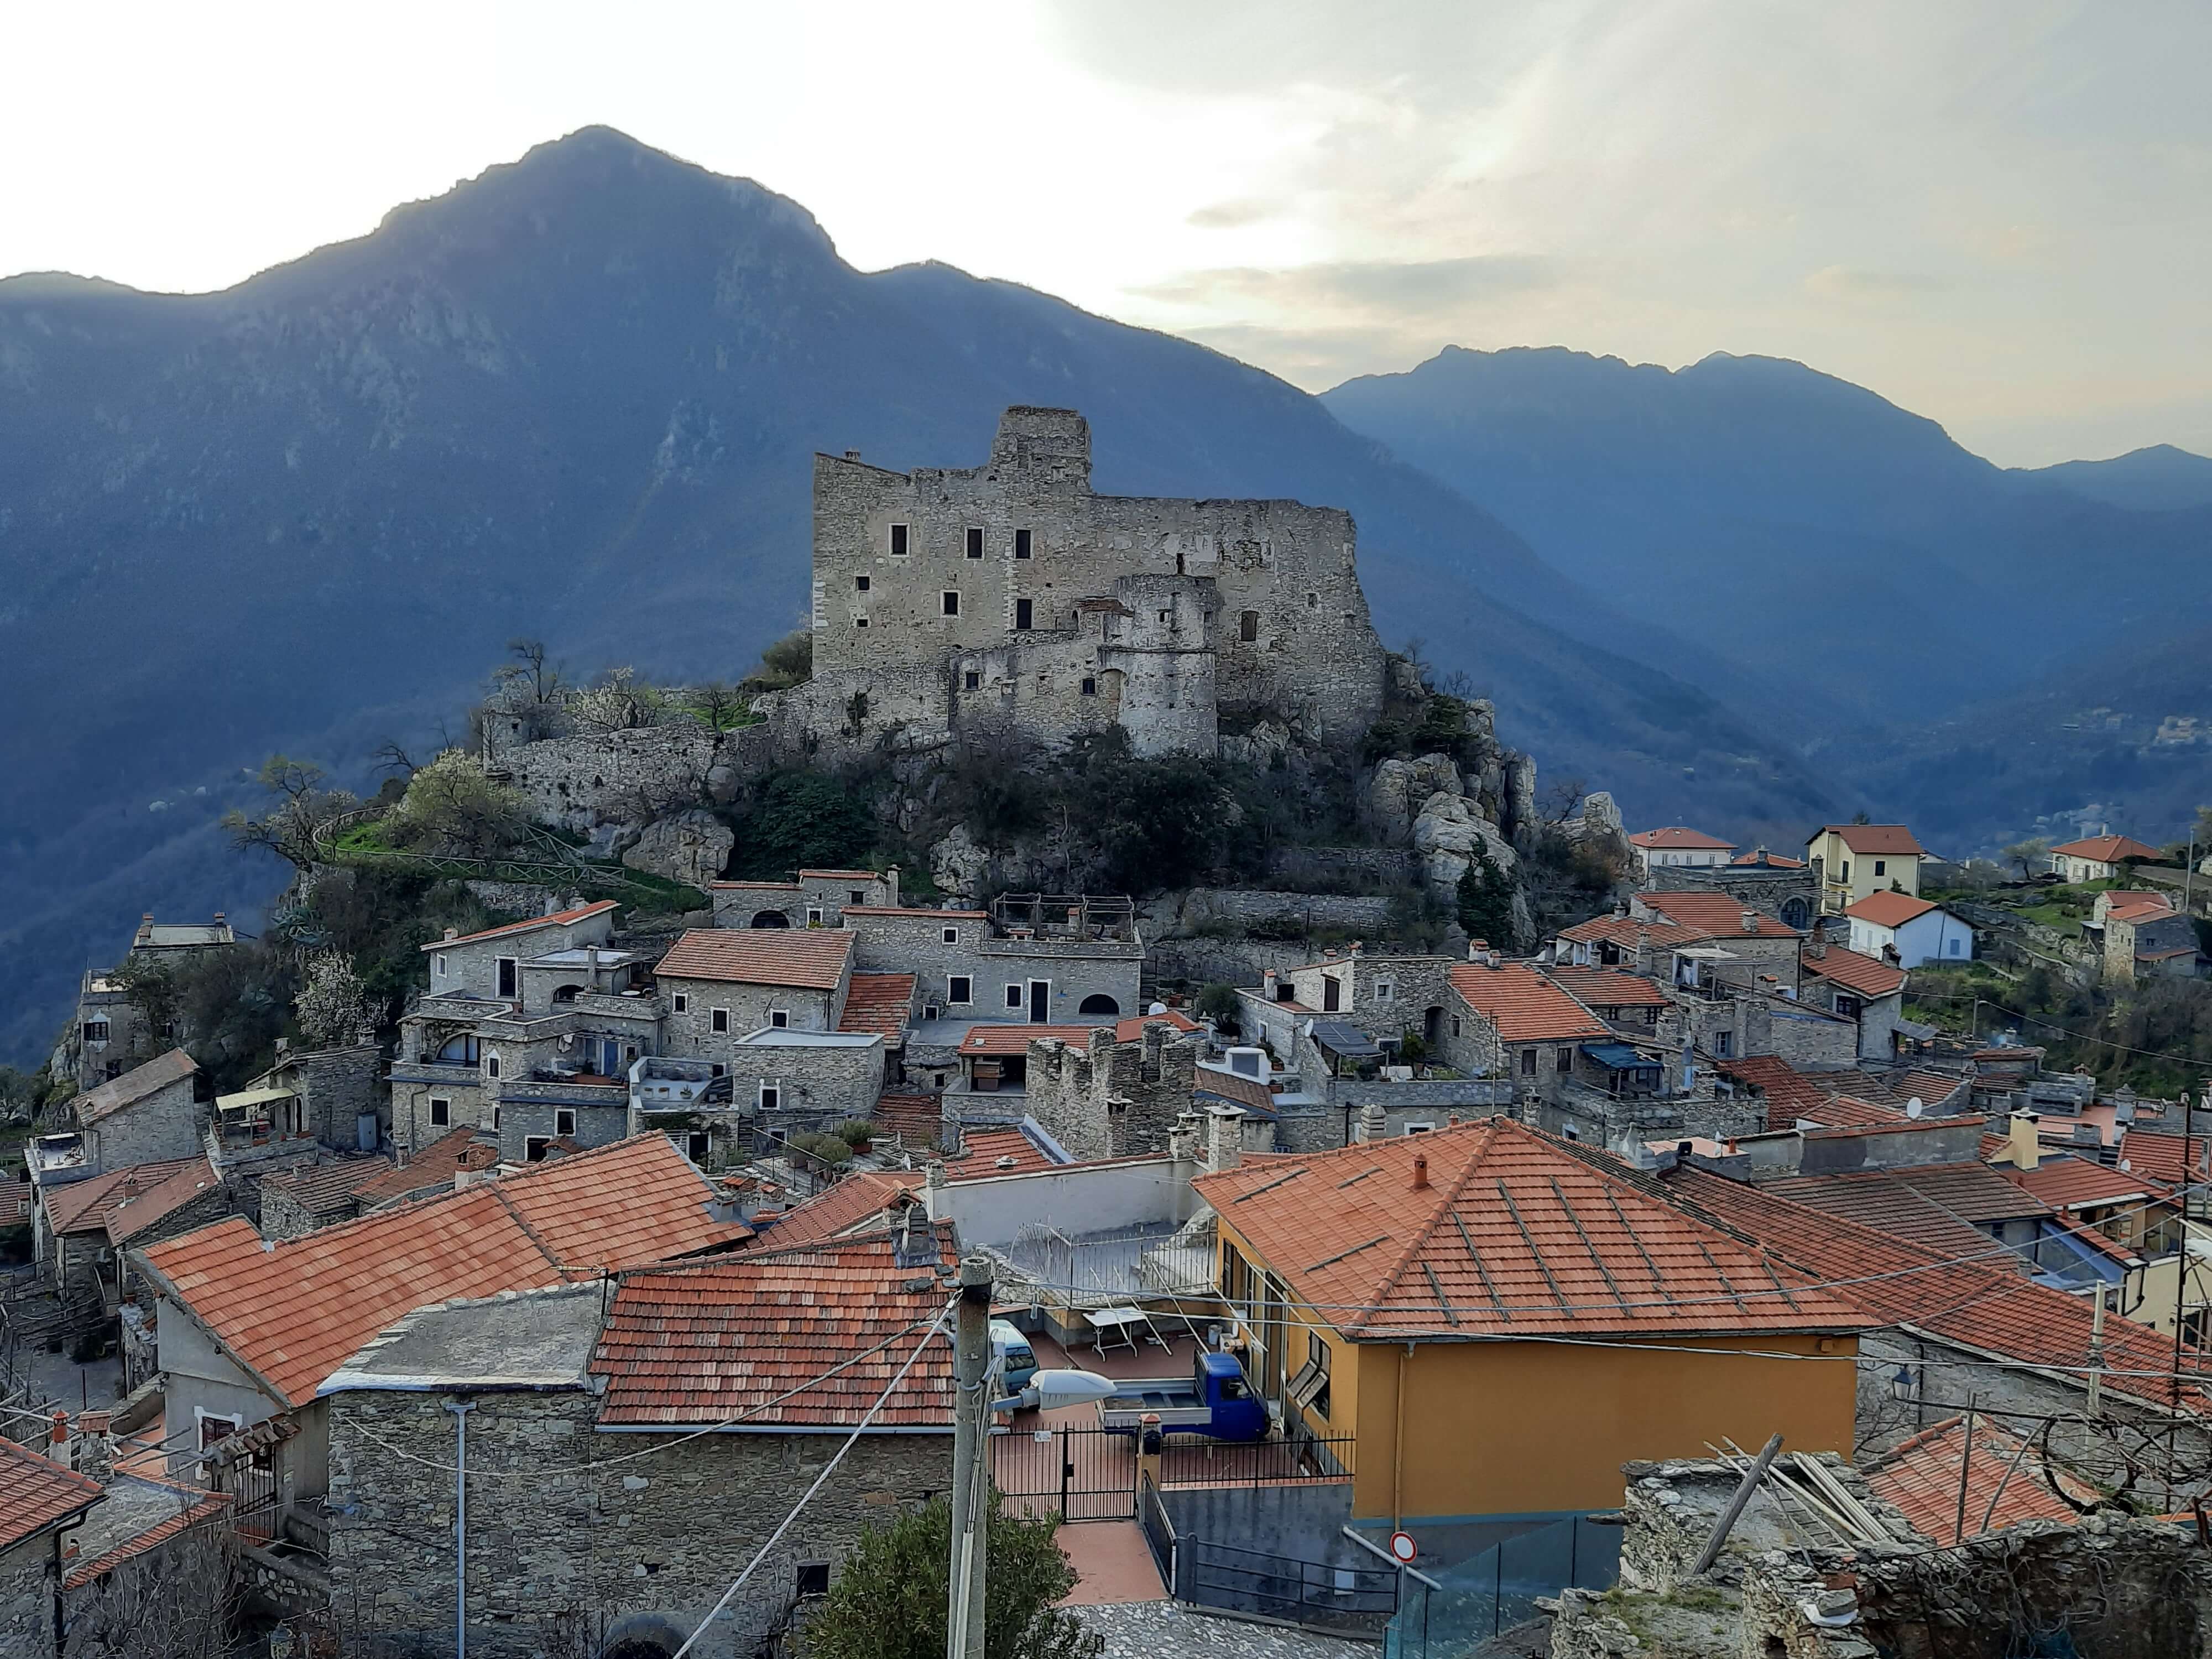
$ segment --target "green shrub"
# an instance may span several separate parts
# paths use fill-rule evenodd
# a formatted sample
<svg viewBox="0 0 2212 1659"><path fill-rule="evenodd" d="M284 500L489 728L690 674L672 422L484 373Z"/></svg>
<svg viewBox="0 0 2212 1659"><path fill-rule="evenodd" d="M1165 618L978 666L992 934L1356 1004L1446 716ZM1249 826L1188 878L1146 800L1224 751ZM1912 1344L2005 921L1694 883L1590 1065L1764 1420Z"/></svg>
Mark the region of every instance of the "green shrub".
<svg viewBox="0 0 2212 1659"><path fill-rule="evenodd" d="M883 1132L878 1126L865 1119L853 1119L838 1123L830 1133L850 1146L857 1147L869 1144L882 1135Z"/></svg>

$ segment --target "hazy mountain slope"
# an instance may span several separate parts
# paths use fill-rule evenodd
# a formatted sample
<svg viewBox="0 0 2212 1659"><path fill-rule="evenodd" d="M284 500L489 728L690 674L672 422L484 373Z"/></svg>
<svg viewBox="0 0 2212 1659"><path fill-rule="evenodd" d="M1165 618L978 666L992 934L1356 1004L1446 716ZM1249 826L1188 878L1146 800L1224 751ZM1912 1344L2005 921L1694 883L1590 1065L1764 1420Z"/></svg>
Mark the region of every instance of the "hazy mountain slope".
<svg viewBox="0 0 2212 1659"><path fill-rule="evenodd" d="M2212 505L2212 459L2161 443L2104 460L2065 462L2039 469L2023 470L2021 476L2057 484L2081 496L2126 508L2150 511L2179 510Z"/></svg>
<svg viewBox="0 0 2212 1659"><path fill-rule="evenodd" d="M1856 386L1787 361L1717 355L1677 372L1555 349L1475 352L1452 348L1404 374L1356 379L1323 396L1338 417L1495 511L1552 564L1666 629L1692 635L1784 693L1813 690L1835 714L1920 720L2031 684L2060 660L2212 617L2212 508L2150 514L2123 510L2041 474L2005 473L1954 444L1939 427ZM2094 582L2095 604L2078 605L2085 580Z"/></svg>
<svg viewBox="0 0 2212 1659"><path fill-rule="evenodd" d="M1631 655L1726 669L1565 580L1480 507L1341 426L1313 398L1212 351L1092 317L1042 295L934 266L858 274L796 204L593 129L390 216L373 236L319 252L216 296L155 296L60 276L0 282L0 693L14 717L0 730L0 1053L22 1058L52 1033L82 967L112 959L139 912L245 911L276 879L227 857L212 822L246 772L276 747L355 767L381 733L421 734L459 705L512 635L540 635L581 668L628 661L653 674L736 674L804 611L812 451L857 447L889 466L980 459L1000 410L1012 401L1076 404L1092 419L1102 489L1298 496L1353 510L1377 624L1393 644L1418 633L1442 666L1467 668L1498 701L1504 732L1545 764L1618 789L1638 814L1739 823L1759 811L1814 816L1843 802L1759 729ZM1530 616L1571 623L1601 647L1575 642Z"/></svg>

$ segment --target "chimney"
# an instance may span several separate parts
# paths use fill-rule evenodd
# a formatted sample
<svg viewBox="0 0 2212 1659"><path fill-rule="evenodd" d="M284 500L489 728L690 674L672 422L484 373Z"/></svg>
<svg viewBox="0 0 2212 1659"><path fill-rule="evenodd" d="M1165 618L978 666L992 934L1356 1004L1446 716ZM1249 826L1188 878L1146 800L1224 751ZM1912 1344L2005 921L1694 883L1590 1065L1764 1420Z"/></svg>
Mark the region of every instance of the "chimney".
<svg viewBox="0 0 2212 1659"><path fill-rule="evenodd" d="M224 924L226 920L225 913L218 911L214 914L213 919L215 925L219 927Z"/></svg>
<svg viewBox="0 0 2212 1659"><path fill-rule="evenodd" d="M888 866L884 875L887 890L885 902L888 908L896 908L901 907L900 877L900 867L895 864Z"/></svg>
<svg viewBox="0 0 2212 1659"><path fill-rule="evenodd" d="M1746 935L1756 935L1759 930L1759 913L1754 909L1747 906L1741 910L1741 930Z"/></svg>
<svg viewBox="0 0 2212 1659"><path fill-rule="evenodd" d="M1237 1168L1242 1162L1242 1137L1241 1122L1245 1115L1243 1109L1231 1105L1219 1105L1209 1108L1207 1114L1207 1143L1205 1164L1208 1173L1216 1173Z"/></svg>
<svg viewBox="0 0 2212 1659"><path fill-rule="evenodd" d="M1353 1137L1357 1141L1377 1141L1384 1137L1387 1128L1387 1117L1383 1108L1378 1103L1370 1103L1362 1109Z"/></svg>
<svg viewBox="0 0 2212 1659"><path fill-rule="evenodd" d="M1470 941L1468 951L1468 960L1474 963L1480 964L1485 962L1488 948L1486 940L1477 939Z"/></svg>
<svg viewBox="0 0 2212 1659"><path fill-rule="evenodd" d="M55 1452L56 1461L60 1461L58 1455L59 1449L66 1446L69 1437L68 1418L64 1412L57 1409L53 1415L49 1441Z"/></svg>
<svg viewBox="0 0 2212 1659"><path fill-rule="evenodd" d="M845 459L849 462L859 462L861 458L861 452L856 448L848 448L843 452Z"/></svg>
<svg viewBox="0 0 2212 1659"><path fill-rule="evenodd" d="M2027 1110L2012 1113L2008 1120L2008 1156L2014 1167L2032 1172L2039 1167L2040 1151L2038 1115Z"/></svg>
<svg viewBox="0 0 2212 1659"><path fill-rule="evenodd" d="M1655 963L1653 945L1648 927L1639 926L1637 930L1634 956L1635 972L1640 976L1650 978L1653 973Z"/></svg>
<svg viewBox="0 0 2212 1659"><path fill-rule="evenodd" d="M1413 1160L1411 1185L1414 1190L1424 1190L1430 1187L1427 1159L1425 1153L1417 1153Z"/></svg>
<svg viewBox="0 0 2212 1659"><path fill-rule="evenodd" d="M1185 1112L1178 1115L1168 1135L1168 1151L1171 1160L1179 1164L1195 1164L1202 1142L1200 1115L1194 1112Z"/></svg>
<svg viewBox="0 0 2212 1659"><path fill-rule="evenodd" d="M458 928L448 927L444 931L443 938L447 941L451 941L458 938Z"/></svg>
<svg viewBox="0 0 2212 1659"><path fill-rule="evenodd" d="M1276 969L1270 968L1263 971L1263 994L1265 1000L1271 1004L1277 1002L1279 999L1279 976Z"/></svg>
<svg viewBox="0 0 2212 1659"><path fill-rule="evenodd" d="M1825 958L1828 946L1825 929L1817 927L1805 943L1805 954L1810 958L1816 961Z"/></svg>
<svg viewBox="0 0 2212 1659"><path fill-rule="evenodd" d="M1492 969L1499 969L1501 965L1501 953L1494 948L1487 951L1486 963L1488 967Z"/></svg>

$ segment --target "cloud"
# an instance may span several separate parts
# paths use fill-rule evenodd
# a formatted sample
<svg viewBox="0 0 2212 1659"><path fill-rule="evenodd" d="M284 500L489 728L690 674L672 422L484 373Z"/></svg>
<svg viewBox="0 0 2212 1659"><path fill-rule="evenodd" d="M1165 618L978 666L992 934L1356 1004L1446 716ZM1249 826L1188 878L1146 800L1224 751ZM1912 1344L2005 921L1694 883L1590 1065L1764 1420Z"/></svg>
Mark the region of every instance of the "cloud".
<svg viewBox="0 0 2212 1659"><path fill-rule="evenodd" d="M1952 285L1942 278L1926 274L1860 270L1838 264L1824 267L1808 275L1802 285L1806 295L1819 300L1863 304L1893 304L1916 300L1948 290Z"/></svg>
<svg viewBox="0 0 2212 1659"><path fill-rule="evenodd" d="M1342 307L1409 315L1430 315L1474 301L1559 287L1565 279L1559 261L1539 255L1494 254L1418 261L1330 261L1278 269L1243 266L1188 271L1129 290L1138 297L1161 301L1213 306L1242 301L1313 312L1317 308Z"/></svg>
<svg viewBox="0 0 2212 1659"><path fill-rule="evenodd" d="M1259 199L1244 199L1218 202L1195 210L1187 216L1187 223L1200 229L1227 229L1240 228L1273 218L1282 210L1279 203Z"/></svg>

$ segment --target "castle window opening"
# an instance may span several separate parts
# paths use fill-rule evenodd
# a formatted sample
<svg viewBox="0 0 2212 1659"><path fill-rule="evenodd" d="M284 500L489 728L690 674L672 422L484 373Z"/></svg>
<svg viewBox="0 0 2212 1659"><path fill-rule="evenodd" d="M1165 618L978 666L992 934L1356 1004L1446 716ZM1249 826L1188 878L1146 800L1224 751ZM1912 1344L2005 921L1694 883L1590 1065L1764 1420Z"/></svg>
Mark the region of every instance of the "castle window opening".
<svg viewBox="0 0 2212 1659"><path fill-rule="evenodd" d="M1316 592L1309 592L1306 596L1306 600L1310 610L1318 610L1319 596Z"/></svg>
<svg viewBox="0 0 2212 1659"><path fill-rule="evenodd" d="M1018 630L1028 630L1032 628L1033 602L1030 599L1024 598L1016 599L1015 611L1015 628Z"/></svg>
<svg viewBox="0 0 2212 1659"><path fill-rule="evenodd" d="M780 1081L776 1080L763 1079L759 1085L758 1093L759 1109L764 1112L779 1109L781 1097Z"/></svg>
<svg viewBox="0 0 2212 1659"><path fill-rule="evenodd" d="M964 672L963 678L963 690L975 691L980 690L981 676L978 671L970 670Z"/></svg>
<svg viewBox="0 0 2212 1659"><path fill-rule="evenodd" d="M496 1080L501 1075L501 1058L495 1054L486 1054L483 1063L485 1076Z"/></svg>
<svg viewBox="0 0 2212 1659"><path fill-rule="evenodd" d="M966 531L966 556L971 559L981 559L984 553L984 531L980 527L970 526Z"/></svg>
<svg viewBox="0 0 2212 1659"><path fill-rule="evenodd" d="M1260 613L1255 610L1247 610L1241 612L1240 620L1240 639L1245 642L1255 642L1259 639L1260 623Z"/></svg>
<svg viewBox="0 0 2212 1659"><path fill-rule="evenodd" d="M891 555L902 556L908 553L908 526L902 523L894 523L889 526L889 550Z"/></svg>
<svg viewBox="0 0 2212 1659"><path fill-rule="evenodd" d="M855 618L855 627L860 629L867 629L870 625L869 618L864 615Z"/></svg>
<svg viewBox="0 0 2212 1659"><path fill-rule="evenodd" d="M947 590L943 592L941 598L942 614L948 617L957 617L960 613L960 597L957 590Z"/></svg>
<svg viewBox="0 0 2212 1659"><path fill-rule="evenodd" d="M730 1030L729 1012L726 1008L716 1007L710 1012L710 1029L714 1033L725 1034Z"/></svg>
<svg viewBox="0 0 2212 1659"><path fill-rule="evenodd" d="M1118 1017L1120 1013L1118 1000L1110 995L1097 994L1084 999L1079 1006L1079 1012L1080 1015Z"/></svg>
<svg viewBox="0 0 2212 1659"><path fill-rule="evenodd" d="M1537 1050L1533 1048L1522 1049L1520 1070L1522 1076L1535 1077L1537 1071Z"/></svg>
<svg viewBox="0 0 2212 1659"><path fill-rule="evenodd" d="M696 1165L703 1165L708 1162L711 1146L710 1134L704 1131L687 1131L685 1137L685 1157Z"/></svg>
<svg viewBox="0 0 2212 1659"><path fill-rule="evenodd" d="M1086 696L1097 696L1097 681L1095 677L1086 676L1082 678L1080 684L1081 694Z"/></svg>
<svg viewBox="0 0 2212 1659"><path fill-rule="evenodd" d="M787 1011L781 1009L772 1009L769 1015L769 1024L772 1029L788 1029L789 1017Z"/></svg>
<svg viewBox="0 0 2212 1659"><path fill-rule="evenodd" d="M1014 557L1025 561L1032 556L1032 532L1027 528L1021 528L1015 531Z"/></svg>
<svg viewBox="0 0 2212 1659"><path fill-rule="evenodd" d="M679 1013L688 1012L688 994L679 992L673 994L673 1012Z"/></svg>
<svg viewBox="0 0 2212 1659"><path fill-rule="evenodd" d="M432 1097L428 1103L430 1125L434 1127L443 1128L450 1126L451 1117L451 1103L449 1098Z"/></svg>
<svg viewBox="0 0 2212 1659"><path fill-rule="evenodd" d="M966 1006L973 1003L972 976L954 975L948 978L947 1003L957 1006Z"/></svg>
<svg viewBox="0 0 2212 1659"><path fill-rule="evenodd" d="M871 577L866 574L859 574L854 578L856 591L864 592L871 590Z"/></svg>

